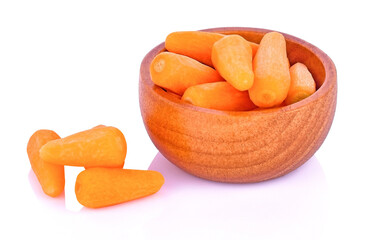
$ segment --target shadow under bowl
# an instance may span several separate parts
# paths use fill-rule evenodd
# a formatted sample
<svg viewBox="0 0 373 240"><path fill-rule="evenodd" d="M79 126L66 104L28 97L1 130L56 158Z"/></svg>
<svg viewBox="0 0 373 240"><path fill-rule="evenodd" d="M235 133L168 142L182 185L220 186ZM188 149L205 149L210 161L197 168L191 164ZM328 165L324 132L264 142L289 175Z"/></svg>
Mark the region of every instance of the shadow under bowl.
<svg viewBox="0 0 373 240"><path fill-rule="evenodd" d="M223 111L207 109L191 105L172 94L153 84L149 70L151 62L158 53L165 51L164 43L157 46L146 55L141 64L139 87L140 108L145 127L152 141L159 151L171 162L180 168L196 176L214 181L235 183L258 182L278 177L286 174L300 166L310 158L319 148L329 132L335 113L337 92L337 80L335 67L331 59L321 50L305 41L290 35L282 33L286 40L288 57L291 65L299 61L306 65L316 81L317 91L307 98L294 104L283 107L250 111ZM227 34L238 34L250 41L259 43L265 33L271 31L266 29L229 27L202 30Z"/></svg>

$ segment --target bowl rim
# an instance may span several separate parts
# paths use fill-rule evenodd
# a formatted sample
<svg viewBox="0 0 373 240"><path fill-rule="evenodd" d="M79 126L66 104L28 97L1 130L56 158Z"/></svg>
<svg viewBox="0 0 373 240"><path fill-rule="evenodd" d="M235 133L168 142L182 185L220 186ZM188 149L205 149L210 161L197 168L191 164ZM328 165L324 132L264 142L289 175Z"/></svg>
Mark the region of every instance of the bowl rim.
<svg viewBox="0 0 373 240"><path fill-rule="evenodd" d="M152 92L160 97L169 104L188 110L217 115L248 116L254 114L263 114L282 111L281 112L293 111L302 108L315 101L329 92L331 88L337 85L336 68L333 62L327 54L315 46L304 40L283 32L275 31L284 35L286 41L293 42L307 48L320 59L325 71L325 78L323 84L310 96L298 102L285 106L269 108L265 109L261 108L248 111L230 111L210 109L196 106L186 102L167 92L160 87L157 86L152 82L150 74L150 65L154 57L159 53L165 50L165 43L163 42L159 44L146 54L141 63L140 70L140 80L139 85L142 82L152 89ZM238 33L243 32L255 32L262 33L273 32L274 30L260 28L242 27L219 27L217 28L211 28L199 30L199 31L214 32L231 32L233 31Z"/></svg>

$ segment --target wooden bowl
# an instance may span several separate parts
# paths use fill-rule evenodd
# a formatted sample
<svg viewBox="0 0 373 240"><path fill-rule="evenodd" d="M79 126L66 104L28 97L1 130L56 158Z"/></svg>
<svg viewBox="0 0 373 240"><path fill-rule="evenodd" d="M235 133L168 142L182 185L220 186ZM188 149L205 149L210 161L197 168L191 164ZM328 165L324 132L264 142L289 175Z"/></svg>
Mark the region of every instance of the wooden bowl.
<svg viewBox="0 0 373 240"><path fill-rule="evenodd" d="M332 123L336 106L337 87L336 70L332 61L326 54L316 47L298 38L287 34L282 34L286 37L288 58L291 64L302 62L308 67L317 84L317 91L309 97L292 105L270 109L241 112L212 110L191 105L182 101L176 96L153 84L151 80L149 69L152 59L159 53L165 50L164 43L157 46L146 55L141 65L139 86L141 111L145 127L152 141L157 148L168 160L187 172L199 177L215 181L238 183L263 181L284 175L300 166L310 158L320 147L327 135ZM271 30L251 28L216 28L203 31L217 32L227 34L238 34L250 41L259 43L264 34Z"/></svg>

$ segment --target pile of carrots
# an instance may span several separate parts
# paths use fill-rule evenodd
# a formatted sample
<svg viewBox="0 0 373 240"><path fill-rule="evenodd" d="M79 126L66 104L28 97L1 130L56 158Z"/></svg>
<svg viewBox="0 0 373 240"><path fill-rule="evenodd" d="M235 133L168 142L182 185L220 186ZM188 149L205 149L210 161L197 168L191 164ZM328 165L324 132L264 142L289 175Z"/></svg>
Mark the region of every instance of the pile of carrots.
<svg viewBox="0 0 373 240"><path fill-rule="evenodd" d="M148 170L137 170L123 169L125 159L127 151L127 146L125 138L121 131L114 127L100 125L91 129L61 138L52 130L39 130L34 133L29 140L27 147L27 151L32 168L45 194L54 197L58 196L64 191L65 181L64 166L80 166L86 168L77 177L75 187L75 191L77 199L82 205L91 208L96 208L114 205L146 196L157 192L162 186L164 182L164 178L159 172Z"/></svg>
<svg viewBox="0 0 373 240"><path fill-rule="evenodd" d="M182 32L174 32L168 35L165 42L166 51L159 54L153 59L150 68L151 80L157 85L180 96L182 100L197 106L218 110L237 111L246 111L258 108L268 108L289 105L308 97L316 91L316 85L312 75L304 64L296 63L290 67L287 55L285 38L281 33L275 32L266 33L259 44L248 41L239 35L225 35L211 32L193 31L184 31Z"/></svg>

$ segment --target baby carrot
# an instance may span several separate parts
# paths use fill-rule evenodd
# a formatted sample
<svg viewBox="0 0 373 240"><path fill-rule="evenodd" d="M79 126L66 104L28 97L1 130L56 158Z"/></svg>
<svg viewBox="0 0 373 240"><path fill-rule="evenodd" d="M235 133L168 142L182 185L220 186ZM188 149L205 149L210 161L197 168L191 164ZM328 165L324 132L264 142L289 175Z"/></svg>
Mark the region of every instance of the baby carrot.
<svg viewBox="0 0 373 240"><path fill-rule="evenodd" d="M211 57L211 53L213 44L224 36L223 34L209 32L195 31L182 31L180 32L174 32L168 35L165 42L165 47L168 51L184 55L190 57L207 65L212 66Z"/></svg>
<svg viewBox="0 0 373 240"><path fill-rule="evenodd" d="M245 111L253 109L256 107L251 101L249 96L248 91L240 91L236 89L226 82L216 82L214 83L207 83L193 86L188 88L183 95L182 100L186 101L194 105L206 108L214 109L218 110L235 111Z"/></svg>
<svg viewBox="0 0 373 240"><path fill-rule="evenodd" d="M165 46L168 51L176 53L190 57L207 65L212 67L211 54L214 43L224 37L225 35L217 33L210 32L196 31L181 31L179 32L174 32L168 35L165 42ZM252 48L252 55L254 56L259 46L258 44L248 41L248 42Z"/></svg>
<svg viewBox="0 0 373 240"><path fill-rule="evenodd" d="M272 32L265 34L261 41L255 57L253 61L253 68L255 77L253 86L249 91L250 97L256 106L266 108L276 106L285 100L290 86L290 77L288 61L286 50L286 44L285 39L282 34L275 32Z"/></svg>
<svg viewBox="0 0 373 240"><path fill-rule="evenodd" d="M238 90L243 91L248 90L252 86L254 79L254 75L252 67L252 48L244 38L238 35L228 35L216 42L213 46L211 59L215 68L223 78Z"/></svg>
<svg viewBox="0 0 373 240"><path fill-rule="evenodd" d="M155 57L152 62L150 68L151 78L153 82L157 85L180 95L182 95L187 88L191 86L204 83L222 81L224 80L214 69L203 64L189 57L173 53L167 52L162 52Z"/></svg>
<svg viewBox="0 0 373 240"><path fill-rule="evenodd" d="M75 191L77 199L82 205L91 208L96 208L114 205L150 195L158 191L164 183L164 178L159 172L148 170L140 170L97 168L92 168L83 171L78 175L76 180Z"/></svg>
<svg viewBox="0 0 373 240"><path fill-rule="evenodd" d="M45 194L46 194L52 197L55 197L61 194L64 190L65 181L64 172L64 166L52 164L52 163L45 162L40 159L39 152L40 149L43 145L52 140L61 138L53 131L49 130L38 130L33 134L29 140L27 147L27 151L30 162L32 169L36 176Z"/></svg>
<svg viewBox="0 0 373 240"><path fill-rule="evenodd" d="M288 93L288 94L285 100L285 104L288 105L299 101L309 96L315 92L316 90L316 85L314 80L311 74L305 65L301 63L297 63L290 67L290 74L291 80L290 87Z"/></svg>
<svg viewBox="0 0 373 240"><path fill-rule="evenodd" d="M40 155L41 159L47 162L62 165L92 167L117 167L121 168L123 167L127 149L126 141L121 131L113 127L100 126L68 136L64 138L51 141L44 145L40 150Z"/></svg>

